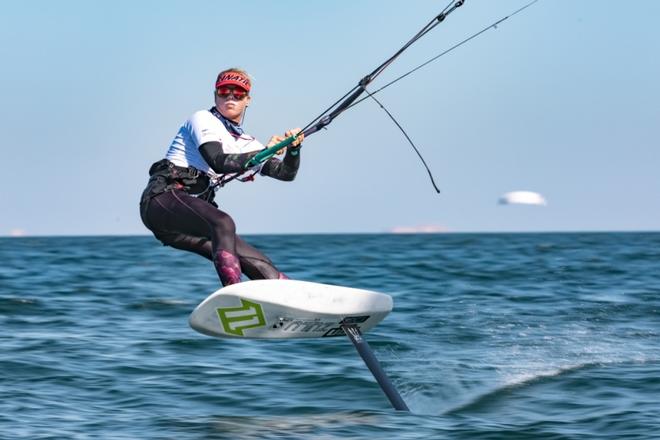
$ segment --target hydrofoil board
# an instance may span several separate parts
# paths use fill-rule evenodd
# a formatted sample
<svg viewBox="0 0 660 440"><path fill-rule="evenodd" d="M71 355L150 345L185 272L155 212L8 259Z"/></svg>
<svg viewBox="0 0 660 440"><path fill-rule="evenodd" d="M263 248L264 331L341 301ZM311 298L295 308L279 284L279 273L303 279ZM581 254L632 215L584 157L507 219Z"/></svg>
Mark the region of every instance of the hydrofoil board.
<svg viewBox="0 0 660 440"><path fill-rule="evenodd" d="M354 325L362 332L366 332L383 320L392 309L393 303L391 296L381 293L367 290L296 280L254 280L231 285L220 289L201 302L190 316L189 322L191 327L199 332L210 336L223 338L278 339L329 337L346 335L342 325Z"/></svg>

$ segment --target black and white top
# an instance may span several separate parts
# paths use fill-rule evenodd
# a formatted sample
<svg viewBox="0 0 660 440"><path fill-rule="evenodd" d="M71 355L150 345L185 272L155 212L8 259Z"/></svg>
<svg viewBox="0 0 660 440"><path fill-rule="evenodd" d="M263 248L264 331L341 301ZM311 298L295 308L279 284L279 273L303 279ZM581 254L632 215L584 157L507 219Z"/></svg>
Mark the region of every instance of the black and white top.
<svg viewBox="0 0 660 440"><path fill-rule="evenodd" d="M250 135L245 134L237 135L230 133L220 119L207 110L196 111L188 120L183 123L168 149L166 159L179 167L193 167L200 171L205 173L214 180L222 176L208 164L200 152L199 147L208 142L221 142L223 154L239 154L259 151L265 148L263 144Z"/></svg>

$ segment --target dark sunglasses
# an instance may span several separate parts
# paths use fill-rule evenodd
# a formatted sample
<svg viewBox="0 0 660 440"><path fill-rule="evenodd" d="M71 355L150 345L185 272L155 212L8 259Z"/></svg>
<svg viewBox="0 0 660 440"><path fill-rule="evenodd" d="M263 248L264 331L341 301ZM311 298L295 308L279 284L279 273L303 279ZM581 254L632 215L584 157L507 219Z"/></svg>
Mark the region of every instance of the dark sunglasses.
<svg viewBox="0 0 660 440"><path fill-rule="evenodd" d="M226 99L232 96L234 99L239 101L244 99L249 94L245 90L238 88L221 87L216 90L216 94L221 98Z"/></svg>

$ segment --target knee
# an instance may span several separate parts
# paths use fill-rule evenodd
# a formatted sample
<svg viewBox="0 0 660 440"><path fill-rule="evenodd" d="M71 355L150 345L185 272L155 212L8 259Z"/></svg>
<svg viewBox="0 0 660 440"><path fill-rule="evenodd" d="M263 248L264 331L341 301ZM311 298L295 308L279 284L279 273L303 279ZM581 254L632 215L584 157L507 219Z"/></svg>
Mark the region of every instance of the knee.
<svg viewBox="0 0 660 440"><path fill-rule="evenodd" d="M213 224L216 233L223 235L230 234L235 235L236 231L236 227L235 223L231 217L227 213L219 212Z"/></svg>
<svg viewBox="0 0 660 440"><path fill-rule="evenodd" d="M180 240L180 234L176 233L166 232L156 230L152 230L154 237L164 245L162 246L166 246L177 247L173 245Z"/></svg>

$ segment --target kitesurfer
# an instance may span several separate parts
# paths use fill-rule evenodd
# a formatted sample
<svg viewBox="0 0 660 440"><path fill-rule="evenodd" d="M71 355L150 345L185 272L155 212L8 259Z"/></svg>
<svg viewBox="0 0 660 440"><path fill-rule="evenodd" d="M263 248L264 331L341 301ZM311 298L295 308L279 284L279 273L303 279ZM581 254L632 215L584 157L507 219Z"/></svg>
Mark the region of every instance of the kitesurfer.
<svg viewBox="0 0 660 440"><path fill-rule="evenodd" d="M246 165L258 152L291 136L298 135L295 141L286 148L283 158L274 157L249 169L250 175L240 181L252 180L256 173L289 182L295 178L300 162L300 147L303 137L299 129L288 130L283 136L273 135L266 147L244 131L241 124L244 113L251 100L250 91L253 82L243 69L232 68L219 72L215 84L214 93L215 105L209 109L196 112L181 126L163 159L153 164L149 170L150 178L141 198L140 207L142 221L164 245L196 253L212 261L223 286L240 282L241 272L251 279L283 279L288 278L274 266L271 260L236 234L236 226L230 215L220 209L214 201L215 189L224 179L245 172Z"/></svg>

